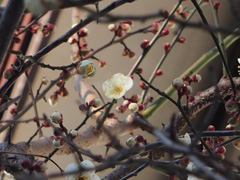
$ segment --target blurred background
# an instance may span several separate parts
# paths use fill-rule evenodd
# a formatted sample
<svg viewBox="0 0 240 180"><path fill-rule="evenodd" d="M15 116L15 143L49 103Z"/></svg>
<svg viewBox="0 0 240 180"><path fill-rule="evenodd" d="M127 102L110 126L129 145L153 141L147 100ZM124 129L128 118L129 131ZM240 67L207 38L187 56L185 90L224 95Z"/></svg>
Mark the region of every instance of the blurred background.
<svg viewBox="0 0 240 180"><path fill-rule="evenodd" d="M185 44L176 44L169 55L161 68L164 75L156 79L153 84L158 88L163 91L171 84L172 80L180 75L187 68L192 64L204 53L215 46L208 32L199 29L187 27L182 34L187 40ZM127 74L142 52L140 45L143 39L152 39L153 33L147 33L145 34L138 34L129 38L124 41L130 49L136 53L136 58L132 59L122 56L123 46L119 44L114 45L96 54L96 58L106 61L107 66L99 69L97 60L95 63L97 70L97 75L87 80L92 84L102 93L102 83L112 75L119 72ZM71 18L72 8L59 11L51 11L38 21L45 25L48 22L56 24L56 31L46 38L42 36L41 31L34 35L29 32L25 33L20 49L28 55L33 55L40 49L60 36L71 28ZM73 129L81 123L84 118L84 114L80 112L78 108L81 102L75 89L73 79L67 80L66 87L69 92L69 96L65 98L60 97L57 105L53 107L43 100L39 101L37 105L40 116L44 113L50 116L54 111L58 111L62 113L64 118L64 125L69 129ZM132 3L128 3L111 12L115 15L140 15L149 14L165 9L170 12L178 0L147 0L138 0ZM152 73L154 68L164 53L163 46L164 42L171 42L174 35L178 28L177 24L175 28L170 30L170 35L159 39L155 46L151 50L140 67L143 69L143 75L147 80ZM89 48L96 49L109 42L114 34L107 29L108 23L100 23L94 22L85 27L89 29L89 35L86 39ZM213 82L212 77L221 78L221 60L217 58L199 73L202 77L201 83L193 85L193 95L200 91L212 86ZM55 66L67 65L71 63L70 57L71 53L71 46L67 43L63 43L45 56L43 58L41 62ZM41 78L45 76L52 80L59 76L60 71L41 68L34 66L30 72L31 84L35 94L41 82ZM173 113L178 111L173 104L168 103L152 116L149 120L153 125L161 129L163 124L167 124ZM31 100L28 90L25 76L22 76L15 84L9 93L13 97L20 93L24 96L17 107L20 112ZM221 6L219 12L220 25L232 29L237 25L228 1L220 0ZM28 141L29 137L33 135L37 128L35 123L21 123L17 126L13 136L13 142ZM234 76L237 76L237 63L239 43L239 40L228 50L230 67ZM145 180L146 178L154 180L161 179L169 179L158 172L150 168L147 168L131 179ZM55 156L52 158L58 165L64 169L68 163L76 162L74 155ZM221 106L213 121L217 128L225 128L227 122L222 117L225 115L223 106ZM134 21L133 31L152 24L157 18L153 18L145 21ZM139 79L136 75L134 81L134 86L126 95L128 98L133 94L141 94L141 90L139 86ZM210 23L213 23L212 13L209 5L202 8ZM135 130L133 135L142 134L150 142L155 141L155 138L148 134L139 130ZM93 153L105 155L106 147L96 147L91 149ZM20 119L23 120L35 117L35 115L33 107ZM55 173L59 171L54 164L48 162L48 170L47 174ZM200 123L206 111L203 111L194 121L195 126ZM112 0L105 0L99 3L100 10L112 2ZM54 134L50 128L43 130L45 136L51 136ZM190 1L182 3L184 8L189 9L193 6ZM83 131L90 125L94 125L94 121L88 120L87 124L79 131ZM112 170L112 168L97 174L102 178ZM195 14L191 21L194 22L201 22L198 14ZM234 159L240 154L235 150L229 151ZM82 19L86 18L89 14L87 10L82 9ZM125 145L125 140L131 136L130 134L121 137L122 144ZM127 111L124 115L120 115L114 112L119 119L125 118L129 113ZM2 115L2 119L10 119L9 111ZM58 87L54 87L46 96L47 99ZM155 92L148 91L155 99L158 95ZM87 7L95 10L95 5L88 5ZM213 71L208 70L210 65L213 69ZM64 180L64 177L54 179ZM109 101L106 97L104 101ZM185 131L189 131L186 127ZM28 14L25 16L32 16Z"/></svg>

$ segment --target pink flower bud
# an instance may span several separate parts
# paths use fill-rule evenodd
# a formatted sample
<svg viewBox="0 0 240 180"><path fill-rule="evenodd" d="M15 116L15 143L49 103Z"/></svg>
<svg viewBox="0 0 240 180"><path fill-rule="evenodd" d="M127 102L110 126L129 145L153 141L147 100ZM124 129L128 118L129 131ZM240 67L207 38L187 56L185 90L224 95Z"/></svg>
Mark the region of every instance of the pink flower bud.
<svg viewBox="0 0 240 180"><path fill-rule="evenodd" d="M169 33L169 29L164 29L161 34L162 37L164 37L168 35Z"/></svg>
<svg viewBox="0 0 240 180"><path fill-rule="evenodd" d="M215 1L213 4L215 10L218 11L220 6L221 5L219 1Z"/></svg>
<svg viewBox="0 0 240 180"><path fill-rule="evenodd" d="M87 28L83 28L79 30L78 33L79 37L82 38L88 36L89 33Z"/></svg>
<svg viewBox="0 0 240 180"><path fill-rule="evenodd" d="M142 104L138 104L138 111L140 112L144 110L144 105Z"/></svg>
<svg viewBox="0 0 240 180"><path fill-rule="evenodd" d="M182 79L184 79L182 80L188 82L192 80L188 75L184 75Z"/></svg>
<svg viewBox="0 0 240 180"><path fill-rule="evenodd" d="M179 43L184 44L186 42L186 38L184 37L180 37L178 40Z"/></svg>
<svg viewBox="0 0 240 180"><path fill-rule="evenodd" d="M160 69L158 69L155 73L156 78L158 76L159 76L163 75L163 71Z"/></svg>
<svg viewBox="0 0 240 180"><path fill-rule="evenodd" d="M116 111L119 113L124 113L126 110L128 108L122 105L120 105L116 107Z"/></svg>
<svg viewBox="0 0 240 180"><path fill-rule="evenodd" d="M161 15L165 18L168 18L169 14L167 10L166 11L165 9L161 11Z"/></svg>
<svg viewBox="0 0 240 180"><path fill-rule="evenodd" d="M143 90L145 90L147 86L145 82L141 81L139 85Z"/></svg>
<svg viewBox="0 0 240 180"><path fill-rule="evenodd" d="M16 108L13 108L10 110L10 114L14 116L15 116L19 113L18 112Z"/></svg>
<svg viewBox="0 0 240 180"><path fill-rule="evenodd" d="M67 97L69 94L68 90L64 87L59 87L57 92L58 92L59 95L63 97Z"/></svg>
<svg viewBox="0 0 240 180"><path fill-rule="evenodd" d="M136 56L135 52L134 52L130 50L129 51L128 55L129 57L130 58L134 58Z"/></svg>
<svg viewBox="0 0 240 180"><path fill-rule="evenodd" d="M182 12L181 11L180 16L185 20L188 18L189 14L188 12Z"/></svg>
<svg viewBox="0 0 240 180"><path fill-rule="evenodd" d="M123 23L122 25L121 23L121 28L124 32L129 33L131 30L131 26L129 24L125 23Z"/></svg>
<svg viewBox="0 0 240 180"><path fill-rule="evenodd" d="M143 50L144 49L148 48L150 41L146 39L144 40L143 40L140 46Z"/></svg>
<svg viewBox="0 0 240 180"><path fill-rule="evenodd" d="M192 87L189 85L184 85L182 89L182 95L184 95L189 96L192 92Z"/></svg>
<svg viewBox="0 0 240 180"><path fill-rule="evenodd" d="M216 147L214 151L216 154L225 154L226 152L226 148L223 146L218 146L220 147Z"/></svg>
<svg viewBox="0 0 240 180"><path fill-rule="evenodd" d="M215 127L213 125L209 125L207 129L207 131L215 131Z"/></svg>
<svg viewBox="0 0 240 180"><path fill-rule="evenodd" d="M51 126L48 121L43 121L42 124L42 126L46 128L51 127Z"/></svg>
<svg viewBox="0 0 240 180"><path fill-rule="evenodd" d="M170 43L166 42L165 44L164 42L164 49L166 53L171 49L171 47Z"/></svg>
<svg viewBox="0 0 240 180"><path fill-rule="evenodd" d="M115 114L113 113L109 113L107 117L111 119L115 118Z"/></svg>
<svg viewBox="0 0 240 180"><path fill-rule="evenodd" d="M76 38L72 37L70 37L67 42L70 44L74 44L79 42L78 41Z"/></svg>
<svg viewBox="0 0 240 180"><path fill-rule="evenodd" d="M197 74L194 74L192 77L192 82L199 83L201 80L201 75Z"/></svg>
<svg viewBox="0 0 240 180"><path fill-rule="evenodd" d="M94 99L89 102L89 106L95 107L95 108L100 106L101 105L101 101L98 99L96 98Z"/></svg>
<svg viewBox="0 0 240 180"><path fill-rule="evenodd" d="M64 82L61 78L57 83L56 85L59 87L62 87L64 84Z"/></svg>
<svg viewBox="0 0 240 180"><path fill-rule="evenodd" d="M235 130L236 129L234 125L229 124L224 128L227 130Z"/></svg>
<svg viewBox="0 0 240 180"><path fill-rule="evenodd" d="M34 34L38 33L36 32L40 30L41 30L42 26L40 23L36 23L38 24L33 24L29 29L29 31L33 33Z"/></svg>
<svg viewBox="0 0 240 180"><path fill-rule="evenodd" d="M138 135L135 137L135 141L139 143L144 142L145 139L144 139L142 135Z"/></svg>
<svg viewBox="0 0 240 180"><path fill-rule="evenodd" d="M79 106L79 110L85 112L86 112L88 108L86 104L82 104Z"/></svg>
<svg viewBox="0 0 240 180"><path fill-rule="evenodd" d="M131 26L133 26L133 21L131 20L126 20L122 23L127 24Z"/></svg>
<svg viewBox="0 0 240 180"><path fill-rule="evenodd" d="M37 171L35 172L43 173L47 170L47 166L45 162L43 161L38 161L34 163L33 166L33 170Z"/></svg>
<svg viewBox="0 0 240 180"><path fill-rule="evenodd" d="M158 30L160 26L160 23L157 19L152 25L152 27L158 31Z"/></svg>
<svg viewBox="0 0 240 180"><path fill-rule="evenodd" d="M143 70L142 68L138 67L135 72L141 74L142 74Z"/></svg>
<svg viewBox="0 0 240 180"><path fill-rule="evenodd" d="M127 100L124 100L122 104L123 106L128 107L131 102L130 101L126 99ZM132 101L132 100L131 99L131 101Z"/></svg>
<svg viewBox="0 0 240 180"><path fill-rule="evenodd" d="M99 67L105 67L106 66L106 62L102 60L99 60L98 63L99 63Z"/></svg>
<svg viewBox="0 0 240 180"><path fill-rule="evenodd" d="M71 74L69 70L68 69L64 69L60 74L60 77L64 82L68 80L71 76Z"/></svg>
<svg viewBox="0 0 240 180"><path fill-rule="evenodd" d="M194 103L195 99L193 96L189 96L188 98L188 102L192 103L193 101Z"/></svg>

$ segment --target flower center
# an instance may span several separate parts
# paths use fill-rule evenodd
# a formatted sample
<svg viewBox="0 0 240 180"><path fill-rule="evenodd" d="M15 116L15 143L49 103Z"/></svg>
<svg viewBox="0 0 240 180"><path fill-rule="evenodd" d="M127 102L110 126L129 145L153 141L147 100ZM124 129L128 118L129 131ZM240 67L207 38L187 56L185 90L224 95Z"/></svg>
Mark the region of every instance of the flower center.
<svg viewBox="0 0 240 180"><path fill-rule="evenodd" d="M118 94L120 94L122 92L123 88L120 86L115 86L114 88L114 92Z"/></svg>
<svg viewBox="0 0 240 180"><path fill-rule="evenodd" d="M89 75L93 72L93 65L92 64L88 64L86 67L86 74Z"/></svg>

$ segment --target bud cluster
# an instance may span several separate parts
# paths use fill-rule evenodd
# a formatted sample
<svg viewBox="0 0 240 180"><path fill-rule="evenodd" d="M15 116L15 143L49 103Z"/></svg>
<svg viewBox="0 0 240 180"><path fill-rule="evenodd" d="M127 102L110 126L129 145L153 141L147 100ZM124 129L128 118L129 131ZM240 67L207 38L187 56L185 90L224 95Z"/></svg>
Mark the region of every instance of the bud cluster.
<svg viewBox="0 0 240 180"><path fill-rule="evenodd" d="M205 142L208 146L220 159L224 159L225 158L226 148L223 146L216 146L219 144L223 142L224 142L224 138L220 137L207 137L205 141ZM209 125L207 129L207 131L215 131L215 127L213 125ZM203 153L208 154L208 153L205 147L203 147Z"/></svg>
<svg viewBox="0 0 240 180"><path fill-rule="evenodd" d="M127 21L122 22L118 25L114 24L109 24L108 26L108 30L115 33L115 37L116 36L120 38L124 37L126 34L130 32L132 27L133 27L133 21L129 20L125 20Z"/></svg>
<svg viewBox="0 0 240 180"><path fill-rule="evenodd" d="M194 83L199 83L201 80L201 76L199 74L195 74L191 77L190 77L187 75L186 75L182 78L177 78L173 80L172 85L178 92L180 96L185 96L183 95L189 96L192 92L192 87L189 85L193 82ZM191 98L190 102L195 100Z"/></svg>
<svg viewBox="0 0 240 180"><path fill-rule="evenodd" d="M46 37L50 35L50 33L54 32L56 28L54 24L48 23L44 25L43 25L40 23L35 23L37 24L33 24L29 29L29 31L33 33L34 34L35 34L39 31L41 31L44 37Z"/></svg>
<svg viewBox="0 0 240 180"><path fill-rule="evenodd" d="M142 98L140 95L135 94L134 96L133 94L131 98L127 98L123 101L122 105L120 105L116 107L116 111L119 113L124 113L127 109L133 112L139 112L139 113L143 111L145 107L143 106L145 105L141 104Z"/></svg>
<svg viewBox="0 0 240 180"><path fill-rule="evenodd" d="M35 171L39 173L45 173L47 169L47 166L45 162L43 161L36 161L32 163L29 159L24 159L21 163L21 167L22 165L23 169L29 170L30 172Z"/></svg>
<svg viewBox="0 0 240 180"><path fill-rule="evenodd" d="M141 135L137 135L135 138L133 137L128 138L126 142L126 145L131 148L136 147L136 148L140 148L140 156L144 158L148 157L149 153L148 152L144 152L145 146L147 144L147 140Z"/></svg>

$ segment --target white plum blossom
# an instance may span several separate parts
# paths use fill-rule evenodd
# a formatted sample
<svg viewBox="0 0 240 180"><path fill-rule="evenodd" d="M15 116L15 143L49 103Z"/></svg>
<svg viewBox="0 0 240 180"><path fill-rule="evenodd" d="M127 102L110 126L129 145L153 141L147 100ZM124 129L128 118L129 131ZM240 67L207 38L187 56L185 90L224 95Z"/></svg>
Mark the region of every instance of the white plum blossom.
<svg viewBox="0 0 240 180"><path fill-rule="evenodd" d="M84 60L80 62L77 68L77 72L84 77L90 76L95 73L96 70L94 66L92 61L88 60Z"/></svg>
<svg viewBox="0 0 240 180"><path fill-rule="evenodd" d="M65 169L66 179L69 180L77 180L77 179L80 175L80 168L78 164L74 163L70 163L70 165L69 163Z"/></svg>
<svg viewBox="0 0 240 180"><path fill-rule="evenodd" d="M179 138L180 142L184 143L182 144L190 145L191 143L191 139L188 133L186 133L186 134L180 137Z"/></svg>
<svg viewBox="0 0 240 180"><path fill-rule="evenodd" d="M189 163L186 169L190 171L196 171L197 169L196 165L192 162L189 162ZM187 180L204 180L204 179L197 177L193 175L188 175L188 176Z"/></svg>
<svg viewBox="0 0 240 180"><path fill-rule="evenodd" d="M105 95L106 96L111 99L118 99L122 97L126 92L127 91L133 86L133 81L131 77L126 76L121 73L116 73L118 74L115 74L109 79L103 83L102 88Z"/></svg>
<svg viewBox="0 0 240 180"><path fill-rule="evenodd" d="M65 170L66 178L68 180L77 180L81 179L86 180L100 180L99 176L95 174L95 168L94 164L90 161L89 160L85 160L78 164L74 163L68 164Z"/></svg>

